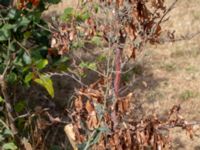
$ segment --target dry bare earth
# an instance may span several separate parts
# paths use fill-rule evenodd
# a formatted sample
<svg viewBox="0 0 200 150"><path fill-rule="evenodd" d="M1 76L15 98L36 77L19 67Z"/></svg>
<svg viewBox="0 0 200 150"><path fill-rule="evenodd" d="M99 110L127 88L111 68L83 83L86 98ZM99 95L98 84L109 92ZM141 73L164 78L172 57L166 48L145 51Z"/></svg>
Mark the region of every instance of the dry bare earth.
<svg viewBox="0 0 200 150"><path fill-rule="evenodd" d="M140 75L135 77L134 80L135 101L133 103L139 102L140 106L137 113L148 115L155 112L160 114L164 113L168 110L175 104L181 104L182 108L181 113L188 120L200 120L200 66L199 68L200 60L200 35L188 41L182 41L174 43L167 43L157 46L146 47L145 50L136 62L142 71ZM179 1L174 10L169 14L172 18L163 26L167 29L174 30L176 31L176 36L184 35L200 31L200 0L179 0ZM186 134L186 132L179 129L173 129L171 136L174 140L173 149L180 150L200 150L200 129L196 126L194 139L192 141ZM64 0L63 3L50 9L57 11L58 10L60 14L63 9L74 4L77 1ZM168 5L174 1L172 0L167 0Z"/></svg>

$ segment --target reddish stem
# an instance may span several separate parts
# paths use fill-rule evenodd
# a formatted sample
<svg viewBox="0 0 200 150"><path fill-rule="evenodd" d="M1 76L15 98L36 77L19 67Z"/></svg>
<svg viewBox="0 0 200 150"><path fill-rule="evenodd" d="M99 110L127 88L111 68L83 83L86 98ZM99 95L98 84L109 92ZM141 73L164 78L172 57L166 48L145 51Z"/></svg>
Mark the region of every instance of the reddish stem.
<svg viewBox="0 0 200 150"><path fill-rule="evenodd" d="M116 71L114 83L114 89L116 97L120 96L119 95L119 91L121 78L121 49L117 48L116 50L115 59L115 71Z"/></svg>

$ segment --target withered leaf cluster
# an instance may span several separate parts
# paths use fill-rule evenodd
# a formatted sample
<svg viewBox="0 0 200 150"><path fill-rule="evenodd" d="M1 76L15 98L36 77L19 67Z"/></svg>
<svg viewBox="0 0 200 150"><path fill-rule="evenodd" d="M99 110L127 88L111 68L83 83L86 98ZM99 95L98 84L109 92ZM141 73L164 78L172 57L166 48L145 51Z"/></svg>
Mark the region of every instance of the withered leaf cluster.
<svg viewBox="0 0 200 150"><path fill-rule="evenodd" d="M181 127L184 129L192 136L192 129L183 118L180 114L180 106L174 106L164 118L160 116L154 115L145 118L137 122L130 118L133 114L131 115L128 113L131 105L130 103L133 99L133 94L131 93L124 97L118 98L116 102L115 109L113 109L113 105L111 103L109 104L110 99L105 99L104 94L104 86L106 81L102 79L96 82L88 87L77 90L76 99L74 103L74 111L72 114L72 130L75 135L74 143L77 147L82 144L83 145L89 141L91 145L90 146L91 149L104 150L104 149L123 150L125 149L130 150L137 150L150 148L155 150L160 149L169 149L171 142L169 129L175 127ZM130 119L125 119L128 117Z"/></svg>

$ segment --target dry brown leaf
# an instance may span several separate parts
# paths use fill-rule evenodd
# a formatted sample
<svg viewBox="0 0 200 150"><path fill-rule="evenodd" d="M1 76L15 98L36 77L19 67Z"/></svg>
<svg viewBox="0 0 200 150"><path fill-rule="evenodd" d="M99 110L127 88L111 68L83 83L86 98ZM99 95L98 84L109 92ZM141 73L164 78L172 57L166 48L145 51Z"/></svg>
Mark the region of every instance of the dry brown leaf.
<svg viewBox="0 0 200 150"><path fill-rule="evenodd" d="M88 129L93 130L93 129L98 127L99 126L98 121L98 117L97 119L96 113L97 112L93 111L89 114L87 123Z"/></svg>
<svg viewBox="0 0 200 150"><path fill-rule="evenodd" d="M133 93L129 93L126 97L122 102L124 112L125 111L127 111L130 106L130 102L133 96Z"/></svg>
<svg viewBox="0 0 200 150"><path fill-rule="evenodd" d="M25 138L22 139L22 143L24 146L25 150L33 150L32 145L28 142L29 141Z"/></svg>
<svg viewBox="0 0 200 150"><path fill-rule="evenodd" d="M65 125L64 129L65 133L67 136L70 142L72 147L73 147L74 150L78 150L77 143L76 144L76 140L75 136L76 138L75 133L73 127L73 125L71 124L67 124L69 125Z"/></svg>
<svg viewBox="0 0 200 150"><path fill-rule="evenodd" d="M88 113L90 114L94 111L94 107L92 105L89 100L86 102L86 106L85 107Z"/></svg>
<svg viewBox="0 0 200 150"><path fill-rule="evenodd" d="M118 100L117 104L118 110L118 111L123 113L124 111L123 107L123 103L122 100Z"/></svg>
<svg viewBox="0 0 200 150"><path fill-rule="evenodd" d="M79 97L75 100L75 105L74 103L76 111L79 112L83 109L83 105L82 101L81 96L77 96Z"/></svg>

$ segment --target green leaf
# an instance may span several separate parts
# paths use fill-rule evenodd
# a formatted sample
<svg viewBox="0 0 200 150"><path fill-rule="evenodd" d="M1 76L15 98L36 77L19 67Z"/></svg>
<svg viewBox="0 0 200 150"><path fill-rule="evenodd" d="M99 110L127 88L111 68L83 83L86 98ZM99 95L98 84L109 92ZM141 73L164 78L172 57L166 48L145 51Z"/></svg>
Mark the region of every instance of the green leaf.
<svg viewBox="0 0 200 150"><path fill-rule="evenodd" d="M24 53L23 56L23 60L25 63L25 64L29 65L27 64L31 64L32 61L31 60L30 54L29 56L27 53Z"/></svg>
<svg viewBox="0 0 200 150"><path fill-rule="evenodd" d="M25 76L24 81L26 83L28 83L33 79L34 75L32 72L30 72Z"/></svg>
<svg viewBox="0 0 200 150"><path fill-rule="evenodd" d="M45 68L48 63L48 60L46 59L41 59L36 62L36 67L41 70L41 69Z"/></svg>
<svg viewBox="0 0 200 150"><path fill-rule="evenodd" d="M0 29L0 41L4 41L8 40L11 36L11 29L15 27L15 25L8 24L4 24Z"/></svg>
<svg viewBox="0 0 200 150"><path fill-rule="evenodd" d="M99 5L97 3L94 5L95 11L97 14L99 10Z"/></svg>
<svg viewBox="0 0 200 150"><path fill-rule="evenodd" d="M62 14L61 19L65 21L69 21L72 17L74 14L74 9L71 7L69 7L65 9L63 15Z"/></svg>
<svg viewBox="0 0 200 150"><path fill-rule="evenodd" d="M6 76L6 81L12 84L16 82L17 80L17 75L13 72L12 72Z"/></svg>
<svg viewBox="0 0 200 150"><path fill-rule="evenodd" d="M83 68L87 68L93 70L97 70L97 68L96 63L82 62L78 65Z"/></svg>
<svg viewBox="0 0 200 150"><path fill-rule="evenodd" d="M54 91L53 84L51 78L47 75L40 75L40 78L35 79L34 81L42 86L48 91L49 94L53 99L54 95Z"/></svg>
<svg viewBox="0 0 200 150"><path fill-rule="evenodd" d="M62 63L64 63L68 61L69 59L69 57L65 56L63 56L56 61L54 62L56 63L52 64L57 66L61 64ZM66 66L66 65L65 64L65 66Z"/></svg>
<svg viewBox="0 0 200 150"><path fill-rule="evenodd" d="M20 100L22 101L17 102L14 106L15 111L19 113L20 112L21 112L25 109L26 105L25 101Z"/></svg>
<svg viewBox="0 0 200 150"><path fill-rule="evenodd" d="M101 38L97 36L93 36L95 37L92 37L91 42L92 43L98 46L102 45L101 44Z"/></svg>
<svg viewBox="0 0 200 150"><path fill-rule="evenodd" d="M31 36L32 33L30 31L26 31L24 34L24 38L27 39Z"/></svg>
<svg viewBox="0 0 200 150"><path fill-rule="evenodd" d="M64 10L64 15L72 15L73 14L73 10L75 10L71 7L69 7Z"/></svg>
<svg viewBox="0 0 200 150"><path fill-rule="evenodd" d="M6 137L13 137L13 134L11 130L6 128L3 132L3 135Z"/></svg>
<svg viewBox="0 0 200 150"><path fill-rule="evenodd" d="M106 61L106 55L102 54L103 55L100 55L97 57L97 61L102 62L102 61Z"/></svg>
<svg viewBox="0 0 200 150"><path fill-rule="evenodd" d="M83 21L83 22L89 18L90 16L88 12L86 12L88 11L84 12L80 14L77 15L76 20L79 21Z"/></svg>
<svg viewBox="0 0 200 150"><path fill-rule="evenodd" d="M4 99L0 96L0 103L4 103Z"/></svg>
<svg viewBox="0 0 200 150"><path fill-rule="evenodd" d="M17 29L18 28L22 26L27 27L28 25L31 21L27 18L24 16L19 18L18 17L17 23L17 27L15 30L16 32Z"/></svg>
<svg viewBox="0 0 200 150"><path fill-rule="evenodd" d="M2 150L17 150L17 146L12 142L8 143L5 143L2 148L4 149Z"/></svg>
<svg viewBox="0 0 200 150"><path fill-rule="evenodd" d="M19 13L15 8L14 10L13 8L9 10L8 17L10 19L14 19L18 17L19 17Z"/></svg>

